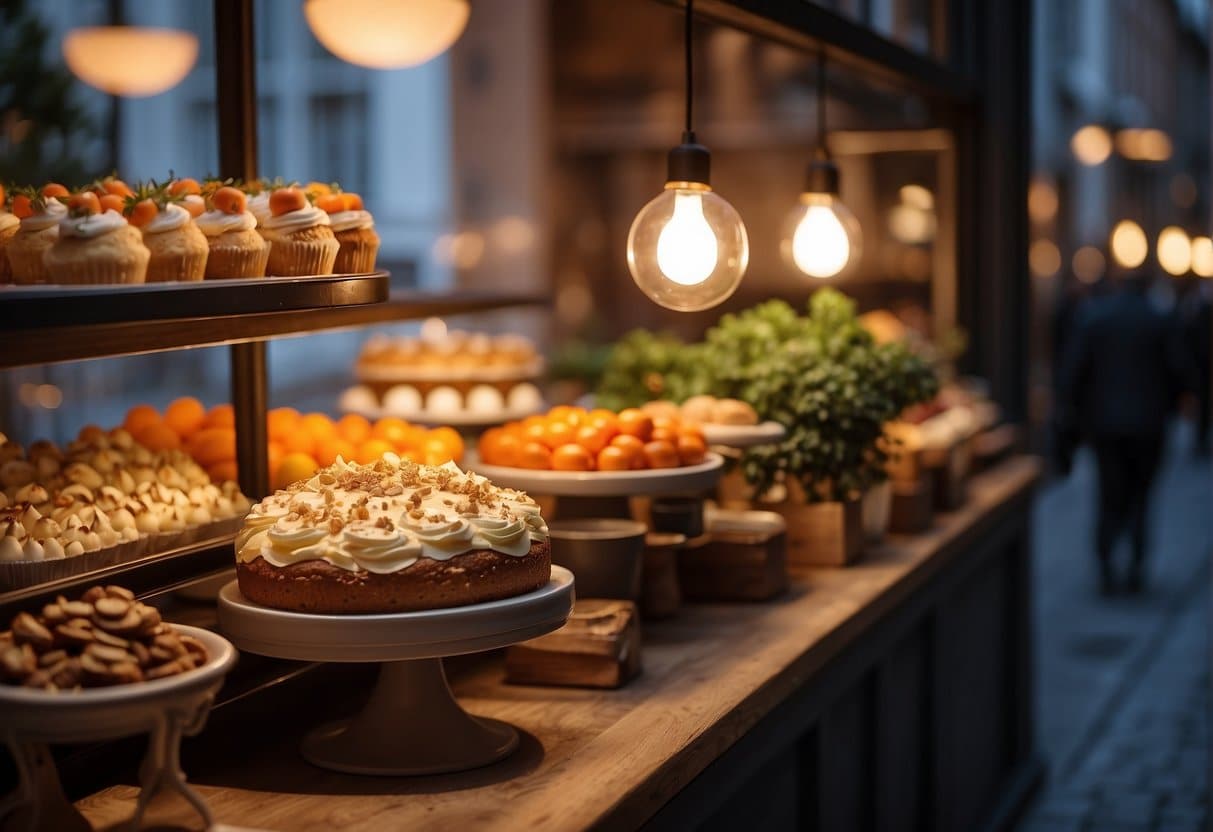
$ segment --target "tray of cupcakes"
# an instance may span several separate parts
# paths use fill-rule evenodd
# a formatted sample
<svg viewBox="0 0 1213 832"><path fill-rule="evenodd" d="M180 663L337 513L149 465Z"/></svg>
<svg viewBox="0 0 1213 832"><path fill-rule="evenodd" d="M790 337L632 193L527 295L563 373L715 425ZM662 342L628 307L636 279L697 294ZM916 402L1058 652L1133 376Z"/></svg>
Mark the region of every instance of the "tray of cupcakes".
<svg viewBox="0 0 1213 832"><path fill-rule="evenodd" d="M184 178L136 183L133 187L113 176L73 190L58 183L0 191L0 277L7 316L15 327L28 328L42 317L55 326L72 317L69 304L76 295L90 322L130 319L135 308L141 317L174 317L275 311L345 303L367 303L386 299L386 279L362 293L324 291L326 286L291 283L294 278L341 284L343 278L373 273L380 240L359 195L342 192L338 186L314 182L304 185ZM35 316L38 303L47 304L48 316ZM138 295L141 303L131 304L131 295ZM118 297L107 306L106 297Z"/></svg>

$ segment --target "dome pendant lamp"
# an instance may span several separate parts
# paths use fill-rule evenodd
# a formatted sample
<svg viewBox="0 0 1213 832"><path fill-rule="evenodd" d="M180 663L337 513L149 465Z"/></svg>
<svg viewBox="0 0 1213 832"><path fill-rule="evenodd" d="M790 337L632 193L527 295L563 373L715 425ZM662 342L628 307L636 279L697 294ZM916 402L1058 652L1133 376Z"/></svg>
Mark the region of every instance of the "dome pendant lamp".
<svg viewBox="0 0 1213 832"><path fill-rule="evenodd" d="M839 199L840 174L827 149L825 120L826 98L825 55L823 50L818 53L817 90L817 145L813 159L808 166L805 187L796 206L786 220L781 248L786 260L803 274L816 279L832 278L858 262L862 247L862 232L854 215Z"/></svg>
<svg viewBox="0 0 1213 832"><path fill-rule="evenodd" d="M715 307L734 293L748 265L749 247L746 229L736 210L710 188L710 152L697 142L692 123L693 74L692 45L693 0L687 0L685 21L686 115L682 143L669 152L667 181L663 192L641 209L632 224L627 241L627 264L637 286L657 304L678 311L696 311Z"/></svg>

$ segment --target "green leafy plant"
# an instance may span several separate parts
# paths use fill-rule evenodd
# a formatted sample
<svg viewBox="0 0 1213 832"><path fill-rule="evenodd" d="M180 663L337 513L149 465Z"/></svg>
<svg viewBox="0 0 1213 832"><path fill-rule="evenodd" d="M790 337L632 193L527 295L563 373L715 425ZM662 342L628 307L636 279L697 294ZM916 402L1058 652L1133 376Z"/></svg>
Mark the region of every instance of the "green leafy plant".
<svg viewBox="0 0 1213 832"><path fill-rule="evenodd" d="M792 479L799 481L808 500L831 501L852 498L885 477L886 443L880 442L885 424L910 405L931 398L939 388L934 369L900 342L878 345L859 322L853 301L834 289L822 289L811 297L807 315L801 315L785 301L771 300L738 314L725 315L700 344L688 345L670 337L634 331L613 351L599 396L606 406L631 406L659 396L679 401L698 393L739 398L753 405L761 417L786 426L787 436L778 444L751 449L743 458L742 471L759 493Z"/></svg>

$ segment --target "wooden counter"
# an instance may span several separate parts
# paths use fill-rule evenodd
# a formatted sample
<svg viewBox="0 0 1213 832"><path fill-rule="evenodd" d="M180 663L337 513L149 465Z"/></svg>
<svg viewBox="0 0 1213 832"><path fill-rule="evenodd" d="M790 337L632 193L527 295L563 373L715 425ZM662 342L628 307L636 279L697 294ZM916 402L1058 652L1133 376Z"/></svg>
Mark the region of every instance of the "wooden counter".
<svg viewBox="0 0 1213 832"><path fill-rule="evenodd" d="M222 823L278 830L504 829L563 830L596 827L724 828L963 829L1004 820L1039 772L1031 754L1028 568L1030 494L1040 471L1035 460L1020 456L974 479L969 502L925 534L875 547L853 568L797 573L791 594L771 604L688 606L675 619L646 627L643 676L619 692L507 686L498 660L483 663L455 680L455 691L468 711L509 721L523 733L520 751L500 765L455 775L411 779L359 778L312 768L297 755L297 740L310 725L333 717L334 703L296 693L303 717L283 738L263 743L257 735L215 736L216 728L194 742L213 749L186 767ZM119 785L84 799L78 806L99 827L129 816L134 789Z"/></svg>

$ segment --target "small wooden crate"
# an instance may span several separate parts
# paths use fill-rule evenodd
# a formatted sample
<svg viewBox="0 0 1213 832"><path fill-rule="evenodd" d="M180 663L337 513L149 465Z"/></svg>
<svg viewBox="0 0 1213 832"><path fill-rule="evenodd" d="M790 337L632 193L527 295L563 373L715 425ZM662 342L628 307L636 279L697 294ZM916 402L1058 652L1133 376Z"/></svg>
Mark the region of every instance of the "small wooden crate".
<svg viewBox="0 0 1213 832"><path fill-rule="evenodd" d="M641 645L639 615L636 605L629 601L597 599L578 599L566 625L555 632L509 647L506 652L506 674L508 682L518 684L605 688L619 688L641 673Z"/></svg>
<svg viewBox="0 0 1213 832"><path fill-rule="evenodd" d="M889 532L897 534L916 534L925 531L932 525L934 508L933 481L925 472L916 481L892 483L892 496L889 526Z"/></svg>
<svg viewBox="0 0 1213 832"><path fill-rule="evenodd" d="M782 502L769 506L784 517L788 528L788 563L793 566L846 566L856 561L862 552L864 541L862 505L859 500L815 503L807 502L797 482L788 485L788 498Z"/></svg>
<svg viewBox="0 0 1213 832"><path fill-rule="evenodd" d="M711 513L708 535L687 542L678 555L678 575L684 599L701 602L766 601L783 593L788 589L786 524L778 514L762 511L719 510Z"/></svg>

